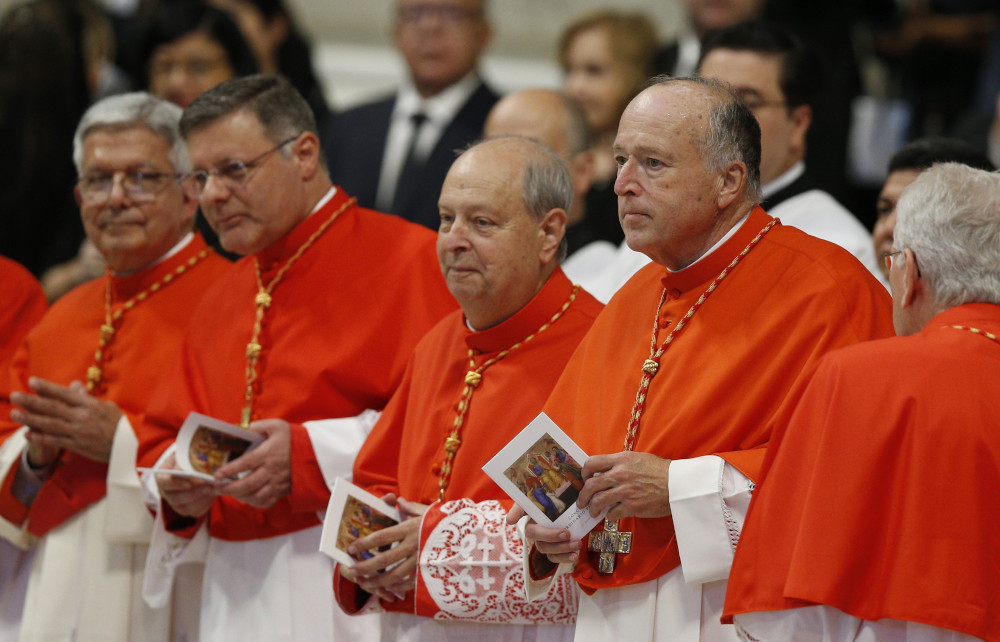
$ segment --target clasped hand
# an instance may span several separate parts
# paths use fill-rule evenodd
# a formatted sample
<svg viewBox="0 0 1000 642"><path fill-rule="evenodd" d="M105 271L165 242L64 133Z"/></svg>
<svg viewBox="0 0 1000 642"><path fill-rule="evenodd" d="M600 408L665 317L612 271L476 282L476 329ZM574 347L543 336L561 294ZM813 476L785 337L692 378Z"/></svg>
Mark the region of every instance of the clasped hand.
<svg viewBox="0 0 1000 642"><path fill-rule="evenodd" d="M22 392L12 392L9 399L20 408L13 409L10 414L11 419L27 427L28 459L33 467L50 466L64 449L99 462L109 462L115 433L122 413L116 404L90 395L82 383L75 381L66 387L37 377L30 377L28 384L33 394Z"/></svg>

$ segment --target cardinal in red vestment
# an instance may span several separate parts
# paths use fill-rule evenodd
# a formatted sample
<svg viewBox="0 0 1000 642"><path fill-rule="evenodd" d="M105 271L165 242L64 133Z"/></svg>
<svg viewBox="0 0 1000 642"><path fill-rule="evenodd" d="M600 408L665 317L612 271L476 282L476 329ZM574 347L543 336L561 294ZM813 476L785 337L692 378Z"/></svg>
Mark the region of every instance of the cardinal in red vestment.
<svg viewBox="0 0 1000 642"><path fill-rule="evenodd" d="M227 82L202 95L185 112L182 124L194 170L189 182L224 248L244 256L196 309L169 382L152 395L140 447L140 458L147 466L173 467L173 439L191 411L243 426L266 437L261 446L218 469L216 483L157 474L155 479L163 497L154 540L162 555L148 564L146 599L157 604L168 591L176 568L191 560L204 563L200 639L378 639L378 619L345 617L334 605L331 562L319 553L320 517L335 477L349 475L355 454L369 431L366 411L382 410L400 382L408 357L417 341L455 305L435 264L433 232L400 219L361 208L327 178L309 105L284 78L259 74Z"/></svg>
<svg viewBox="0 0 1000 642"><path fill-rule="evenodd" d="M36 548L21 626L20 640L84 638L110 640L169 639L171 611L146 609L140 598L145 552L153 524L144 504L136 471L137 427L141 423L150 390L172 364L191 311L207 287L231 267L192 230L198 202L187 194L177 178L190 167L179 130L180 108L144 93L113 97L95 104L83 117L77 131L78 198L86 235L106 259L107 275L78 287L59 299L19 345L5 387L13 392L0 404L0 517L0 533L11 541Z"/></svg>
<svg viewBox="0 0 1000 642"><path fill-rule="evenodd" d="M561 582L545 604L527 603L511 586L523 586L520 542L514 529L503 522L511 501L481 470L483 465L539 413L563 367L601 309L601 304L566 278L558 266L572 186L561 156L526 138L508 137L484 142L465 152L452 166L439 197L442 221L437 244L439 261L450 290L463 309L446 317L417 345L401 384L358 456L353 481L379 496L387 494L413 517L354 543L359 552L399 541L393 549L346 570L336 586L341 607L351 612L380 603L394 614L383 616L383 633L407 631L427 639L471 634L502 635L483 624L499 626L505 639L517 637L514 627L548 624L573 625L577 594L571 582Z"/></svg>
<svg viewBox="0 0 1000 642"><path fill-rule="evenodd" d="M572 540L568 532L528 523L525 532L534 549L527 561L536 582L528 582L529 594L543 591L552 578L570 571L582 588L576 636L580 640L625 636L636 639L736 639L732 625L719 625L727 575L739 529L769 437L769 421L800 374L830 349L891 334L891 310L886 290L847 251L772 220L759 206L760 132L753 114L725 87L710 79L664 79L639 94L624 112L613 150L619 167L615 188L628 245L654 260L633 277L609 303L575 353L546 404L544 411L588 453L578 504L607 519L587 540ZM519 520L523 513L515 508L508 519Z"/></svg>
<svg viewBox="0 0 1000 642"><path fill-rule="evenodd" d="M1000 400L996 388L1000 369L1000 175L949 162L925 171L902 192L888 263L897 337L837 350L821 360L813 373L796 387L778 416L759 487L751 506L733 565L725 611L751 639L853 640L858 639L955 640L1000 640L1000 522L994 498L1000 479Z"/></svg>

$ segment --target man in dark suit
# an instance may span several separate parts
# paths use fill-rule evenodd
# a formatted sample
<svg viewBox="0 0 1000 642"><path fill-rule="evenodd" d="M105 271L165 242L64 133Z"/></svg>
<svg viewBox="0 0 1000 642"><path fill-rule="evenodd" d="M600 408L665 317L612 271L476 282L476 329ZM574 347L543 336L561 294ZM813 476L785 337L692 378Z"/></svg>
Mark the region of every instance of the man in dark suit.
<svg viewBox="0 0 1000 642"><path fill-rule="evenodd" d="M357 197L360 205L386 211L437 230L439 220L437 202L445 176L455 157L455 150L480 137L486 116L499 97L481 80L476 70L479 58L489 42L492 31L485 12L485 0L398 0L394 40L408 67L408 78L394 95L333 116L324 132L331 179Z"/></svg>

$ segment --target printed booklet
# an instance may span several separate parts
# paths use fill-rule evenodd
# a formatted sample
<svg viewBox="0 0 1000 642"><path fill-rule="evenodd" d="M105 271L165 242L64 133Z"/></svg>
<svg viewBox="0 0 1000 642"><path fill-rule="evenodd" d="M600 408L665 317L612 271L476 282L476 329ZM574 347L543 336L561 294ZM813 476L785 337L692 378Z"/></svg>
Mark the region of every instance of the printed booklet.
<svg viewBox="0 0 1000 642"><path fill-rule="evenodd" d="M250 451L264 441L265 437L236 425L227 423L203 414L191 412L179 430L175 444L175 453L177 464L180 470L148 469L138 469L142 471L215 481L214 473L225 464Z"/></svg>
<svg viewBox="0 0 1000 642"><path fill-rule="evenodd" d="M384 528L397 524L402 520L398 510L361 488L342 478L336 478L324 521L320 545L320 551L341 563L349 566L373 557L383 550L387 550L391 546L360 552L354 556L347 552L348 546L356 540Z"/></svg>
<svg viewBox="0 0 1000 642"><path fill-rule="evenodd" d="M582 538L604 519L604 513L596 517L590 515L589 509L581 509L575 504L583 485L582 470L588 457L545 413L541 413L483 467L484 472L490 477L537 523L554 528L567 528L574 538Z"/></svg>

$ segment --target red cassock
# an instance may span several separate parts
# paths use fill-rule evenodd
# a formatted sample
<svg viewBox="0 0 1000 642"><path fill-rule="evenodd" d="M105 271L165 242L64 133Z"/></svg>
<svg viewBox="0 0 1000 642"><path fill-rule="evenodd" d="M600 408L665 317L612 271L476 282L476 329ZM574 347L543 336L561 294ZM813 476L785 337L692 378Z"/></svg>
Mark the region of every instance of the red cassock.
<svg viewBox="0 0 1000 642"><path fill-rule="evenodd" d="M0 373L6 373L14 353L24 336L44 314L48 306L45 294L40 285L28 270L15 261L0 256L0 299L3 303L0 313ZM4 381L0 386L0 393L6 401L6 385Z"/></svg>
<svg viewBox="0 0 1000 642"><path fill-rule="evenodd" d="M82 284L58 300L26 337L16 353L10 371L9 388L25 392L29 376L36 376L64 386L74 381L86 382L88 368L94 365L105 314L107 277L111 279L112 308L118 310L121 305L183 267L185 271L129 310L115 324L117 330L111 343L104 350L102 382L93 395L116 403L135 428L139 426L151 390L173 363L191 312L208 286L232 267L230 263L213 252L197 234L181 251L152 267L124 277L110 276ZM107 464L66 451L28 510L10 495L10 487L18 467L13 465L0 491L0 515L17 525L28 519L28 532L39 537L102 498L106 492ZM20 427L8 417L11 408L7 394L0 403L0 439L5 440ZM208 253L205 258L186 268L203 251Z"/></svg>
<svg viewBox="0 0 1000 642"><path fill-rule="evenodd" d="M574 287L558 268L537 295L512 317L487 331L470 331L460 310L445 318L419 344L410 361L403 382L358 455L354 469L354 482L378 496L391 492L409 500L431 505L422 523L420 554L428 555L428 538L437 539L434 528L456 509L455 500L468 500L468 505L497 499L499 522L488 525L499 533L508 530L502 519L512 503L503 491L482 471L482 467L519 432L537 416L570 357L603 306L587 292L580 290L564 315L541 333L536 333L568 300ZM444 445L453 428L457 403L462 397L466 372L470 370L468 352L473 349L477 367L534 333L538 334L486 369L474 393L460 433L461 444L452 463L453 467L443 500L438 502L440 473L445 454ZM449 608L444 602L449 598L438 587L446 584L422 566L418 572L416 596L409 592L406 600L383 604L389 610L415 613L432 617ZM338 599L345 611L357 611L367 594L360 595L356 585L340 578L337 584ZM522 590L517 609L507 606L510 616L530 617L528 610L545 610L545 604L524 604ZM452 601L461 602L460 595L451 595ZM520 573L520 554L518 550L517 569Z"/></svg>
<svg viewBox="0 0 1000 642"><path fill-rule="evenodd" d="M823 603L864 620L899 619L950 629L988 640L1000 640L1000 520L994 499L1000 480L1000 345L952 325L972 326L1000 336L1000 305L969 304L947 310L931 319L919 333L839 350L822 360L811 377L798 386L779 415L762 474L764 480L751 505L732 568L725 610L727 616L752 611L773 611Z"/></svg>
<svg viewBox="0 0 1000 642"><path fill-rule="evenodd" d="M891 308L888 292L848 252L790 227L776 226L752 249L711 294L660 359L660 367L649 388L634 450L673 460L713 454L721 456L748 477L756 480L770 432L768 423L800 373L828 351L849 344L892 335ZM724 269L772 219L757 206L739 230L713 252L681 272L671 273L655 263L642 268L611 300L571 360L544 409L590 456L622 451L628 423L650 349L654 321L658 328L658 346ZM662 576L680 564L671 516L661 518L621 520L620 531L633 533L630 554L619 555L614 573L602 574L597 571L597 555L584 550L573 574L585 591L644 582ZM658 316L657 307L665 288L667 296Z"/></svg>
<svg viewBox="0 0 1000 642"><path fill-rule="evenodd" d="M457 306L447 289L436 260L435 235L426 228L352 205L299 257L275 288L263 322L252 419L280 418L291 423L292 491L269 509L258 509L228 496L216 499L208 516L210 536L229 541L255 540L294 532L320 524L316 511L324 511L330 496L303 421L355 416L367 409L382 409L400 382L411 349L434 324ZM173 439L189 412L195 411L238 424L244 404L246 353L254 323L257 286L255 259L260 262L263 284L267 284L316 230L347 202L348 196L340 189L327 204L259 254L239 260L227 277L219 281L196 310L174 376L154 394L140 441L139 465L152 465ZM194 534L194 526L177 533Z"/></svg>

